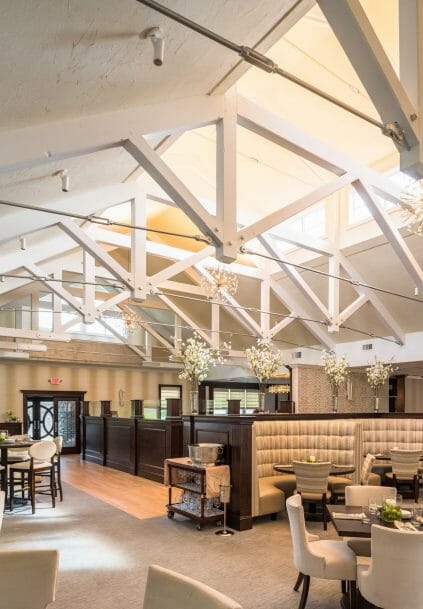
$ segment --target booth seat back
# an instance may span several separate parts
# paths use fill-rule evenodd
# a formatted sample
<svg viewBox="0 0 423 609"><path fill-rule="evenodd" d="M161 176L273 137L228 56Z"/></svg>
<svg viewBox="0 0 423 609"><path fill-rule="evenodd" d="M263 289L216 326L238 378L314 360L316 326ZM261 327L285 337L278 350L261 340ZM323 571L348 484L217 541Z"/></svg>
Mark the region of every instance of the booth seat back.
<svg viewBox="0 0 423 609"><path fill-rule="evenodd" d="M272 468L276 464L290 464L295 460L303 460L314 454L319 461L327 461L339 465L354 465L356 471L354 481L358 480L362 462L362 425L352 420L314 420L292 421L284 421L255 421L253 425L252 469L253 481L253 514L257 513L259 497L258 482L259 478L280 475Z"/></svg>
<svg viewBox="0 0 423 609"><path fill-rule="evenodd" d="M374 454L385 453L394 447L402 449L423 449L423 419L405 418L408 415L404 415L404 418L391 418L363 419L361 422L363 429L363 455L369 453Z"/></svg>

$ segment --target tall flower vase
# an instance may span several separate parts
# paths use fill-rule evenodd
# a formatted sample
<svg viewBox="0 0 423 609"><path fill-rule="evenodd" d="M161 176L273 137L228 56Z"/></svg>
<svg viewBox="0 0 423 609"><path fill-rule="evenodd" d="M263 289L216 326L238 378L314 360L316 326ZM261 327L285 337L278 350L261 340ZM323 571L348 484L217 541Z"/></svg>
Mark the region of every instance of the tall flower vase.
<svg viewBox="0 0 423 609"><path fill-rule="evenodd" d="M374 412L379 412L380 406L380 400L379 396L375 395L374 398Z"/></svg>
<svg viewBox="0 0 423 609"><path fill-rule="evenodd" d="M337 413L338 411L338 395L333 395L332 398L332 411L333 413Z"/></svg>
<svg viewBox="0 0 423 609"><path fill-rule="evenodd" d="M259 391L258 395L259 399L259 412L260 414L264 414L265 412L265 392L263 391Z"/></svg>
<svg viewBox="0 0 423 609"><path fill-rule="evenodd" d="M191 389L190 392L190 413L193 414L198 414L199 398L199 391L197 386L195 389Z"/></svg>

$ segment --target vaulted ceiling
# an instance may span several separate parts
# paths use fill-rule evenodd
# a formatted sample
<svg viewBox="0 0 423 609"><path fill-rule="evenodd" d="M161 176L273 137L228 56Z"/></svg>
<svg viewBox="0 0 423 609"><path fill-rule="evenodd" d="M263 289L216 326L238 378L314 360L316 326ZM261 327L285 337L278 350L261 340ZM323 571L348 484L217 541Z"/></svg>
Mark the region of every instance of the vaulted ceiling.
<svg viewBox="0 0 423 609"><path fill-rule="evenodd" d="M0 137L4 143L0 169L0 199L86 215L97 214L130 224L134 199L140 211L137 223L153 229L192 235L207 233L185 206L172 197L160 167L161 178L144 170L139 156L119 143L141 134L162 159L174 183L182 184L198 201L200 215L219 215L222 183L225 197L235 199L238 230L274 213L280 219L265 229L271 250L255 239L247 242L248 249L321 270L346 274L383 289L413 295L421 272L409 268L423 265L422 240L404 230L404 215L397 207L388 218L403 247L392 249L392 234L370 218L357 224L348 223L350 183L357 179L381 179L398 203L400 188L384 176L399 169L399 152L392 139L383 135L380 129L275 74L269 74L241 61L238 55L133 0L90 1L76 0L39 0L28 4L7 0L0 6ZM330 288L328 278L299 269L300 278L291 276L293 268L240 252L238 245L231 268L240 275L236 302L221 308L220 320L213 319L212 308L201 291L201 274L214 260L213 252L176 271L155 287L164 296L151 294L145 274L141 299L127 282L128 298L111 303L110 310L131 301L150 331L153 348L173 343L175 312L182 325L199 328L216 347L216 328L220 329L221 342L231 335L234 356L287 315L312 320L308 324L298 319L276 328L273 337L282 348L315 347L322 349L374 335L398 341L398 336L421 331L421 304L371 290L372 299L345 282ZM272 58L280 67L379 121L379 111L320 8L311 0L212 1L164 0L162 4L234 42L255 48ZM88 245L56 224L62 218L0 204L0 273L28 276L28 267L47 278L42 284L9 277L0 286L0 302L3 307L36 290L51 291L50 274L62 272L75 281L84 277L84 261L93 256L97 263L90 276L99 282L117 280L109 265ZM147 237L146 274L150 278L207 246L203 241L150 232ZM400 70L398 0L386 0L382 12L379 0L364 0L361 4L396 74ZM131 229L92 225L74 217L74 223L127 273L132 273L141 240L131 254ZM281 223L321 204L326 214L322 234L313 235ZM160 25L165 36L165 59L162 67L153 66L151 42L143 37L147 29ZM341 312L361 297L341 328L330 331L335 288ZM236 145L232 160L220 133L221 112ZM57 172L67 169L71 191L62 194ZM68 292L83 300L94 297L75 282ZM343 266L332 266L333 247L348 259ZM346 172L358 172L332 190L333 181ZM263 121L259 129L252 128L252 115ZM152 359L167 359L169 353L162 349ZM216 99L216 110L208 109L209 99ZM26 238L24 251L18 237ZM56 298L67 299L56 289ZM267 277L267 296L262 292ZM268 131L272 124L278 137ZM274 313L269 325L267 311Z"/></svg>

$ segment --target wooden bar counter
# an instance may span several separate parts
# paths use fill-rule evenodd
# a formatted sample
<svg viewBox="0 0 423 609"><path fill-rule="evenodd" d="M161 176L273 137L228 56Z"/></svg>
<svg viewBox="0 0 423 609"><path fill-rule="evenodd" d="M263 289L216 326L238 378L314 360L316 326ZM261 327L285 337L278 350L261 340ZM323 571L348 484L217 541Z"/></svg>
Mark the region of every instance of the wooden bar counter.
<svg viewBox="0 0 423 609"><path fill-rule="evenodd" d="M81 416L82 436L82 459L160 482L164 480L164 459L182 456L182 419L151 420L136 417L130 418L123 418L108 416Z"/></svg>

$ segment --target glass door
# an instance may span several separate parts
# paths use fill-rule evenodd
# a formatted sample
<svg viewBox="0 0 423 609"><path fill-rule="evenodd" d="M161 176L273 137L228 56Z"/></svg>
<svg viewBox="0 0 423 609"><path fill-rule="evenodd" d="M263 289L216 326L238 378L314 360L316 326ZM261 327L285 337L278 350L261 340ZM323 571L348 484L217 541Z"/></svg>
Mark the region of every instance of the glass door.
<svg viewBox="0 0 423 609"><path fill-rule="evenodd" d="M54 401L52 398L35 397L27 399L25 418L25 428L30 436L37 440L52 439L55 437L55 414Z"/></svg>
<svg viewBox="0 0 423 609"><path fill-rule="evenodd" d="M52 396L32 395L27 395L24 404L24 425L25 433L38 440L51 439L59 435L63 436L63 453L76 453L80 451L80 417L81 397L61 395L50 395Z"/></svg>
<svg viewBox="0 0 423 609"><path fill-rule="evenodd" d="M55 407L55 411L57 414L57 435L63 436L63 452L79 452L79 433L80 399L61 397L54 397Z"/></svg>

